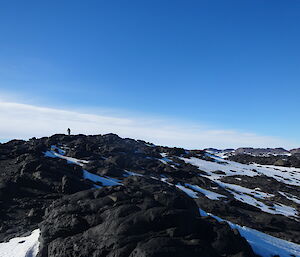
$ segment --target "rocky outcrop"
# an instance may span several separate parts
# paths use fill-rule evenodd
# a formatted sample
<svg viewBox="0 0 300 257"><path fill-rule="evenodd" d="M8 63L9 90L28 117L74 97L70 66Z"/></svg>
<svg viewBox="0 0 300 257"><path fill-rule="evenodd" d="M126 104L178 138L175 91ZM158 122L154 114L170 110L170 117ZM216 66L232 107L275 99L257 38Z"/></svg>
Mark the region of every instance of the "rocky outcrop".
<svg viewBox="0 0 300 257"><path fill-rule="evenodd" d="M105 256L123 257L128 256L133 257L188 256L246 256L255 256L245 240L237 231L232 231L227 224L218 222L210 218L199 217L199 210L194 201L181 191L155 180L141 177L132 177L123 181L124 185L96 190L83 191L63 198L54 202L47 210L43 221L40 226L41 230L40 240L41 244L39 257L51 257L74 256L81 257L92 256L96 257Z"/></svg>
<svg viewBox="0 0 300 257"><path fill-rule="evenodd" d="M290 152L291 154L295 154L296 155L300 154L300 148L294 148L296 149L291 149Z"/></svg>
<svg viewBox="0 0 300 257"><path fill-rule="evenodd" d="M0 151L2 155L2 159L0 163L0 241L5 241L13 237L21 235L37 227L38 223L41 221L44 214L44 210L56 199L60 199L63 195L70 194L91 188L91 183L82 178L82 169L75 165L69 165L66 160L45 158L42 150L46 148L39 145L29 145L22 141L14 141L0 146Z"/></svg>
<svg viewBox="0 0 300 257"><path fill-rule="evenodd" d="M247 154L236 154L238 155L233 155L228 157L228 159L233 161L242 163L244 164L255 163L263 165L271 165L287 167L293 167L300 168L300 156L295 155L289 156L273 155L262 157L264 156L255 156Z"/></svg>
<svg viewBox="0 0 300 257"><path fill-rule="evenodd" d="M214 176L224 176L220 182L244 186L251 189L260 188L263 192L274 194L273 198L257 199L272 208L272 200L300 211L299 206L295 200L300 199L298 186L284 184L285 180L281 181L262 176L258 173L256 177L239 176L234 169L228 170L226 160L216 159L202 150L189 150L158 146L142 141L119 137L113 134L89 136L84 135L68 136L59 134L38 139L34 138L27 141L14 140L0 146L0 242L36 229L41 224L42 233L41 242L42 256L73 256L77 252L83 255L91 250L94 256L107 256L124 256L128 253L133 256L170 256L185 251L196 257L195 246L202 251L204 256L233 256L246 249L245 241L226 225L210 219L199 217L199 208L232 222L250 227L284 239L298 243L300 232L297 225L297 216L293 217L268 213L235 198L232 190L228 190L215 181ZM187 189L189 184L224 196L218 199L210 199L203 193L191 190L198 198L193 200L174 187ZM117 186L93 190L94 185L103 186L101 182L94 182L85 177L86 173L118 181ZM212 166L217 162L220 166L209 173L188 162L189 158L198 160ZM248 163L250 155L236 155L242 157L236 161ZM185 202L184 207L177 207L178 200ZM183 216L187 217L186 224L187 228L183 229ZM279 193L279 191L289 194L290 199ZM238 241L244 246L240 250L237 246ZM237 256L249 256L247 251ZM124 179L132 174L138 177ZM162 248L167 249L168 253L160 252ZM160 198L167 197L163 202ZM293 176L298 175L293 171ZM226 240L225 235L231 240Z"/></svg>
<svg viewBox="0 0 300 257"><path fill-rule="evenodd" d="M286 155L291 153L287 150L283 148L239 148L234 151L234 154L247 154L257 156L261 156L278 155Z"/></svg>
<svg viewBox="0 0 300 257"><path fill-rule="evenodd" d="M290 149L292 150L287 150L283 148L258 148L244 147L240 147L242 148L232 149L222 149L208 148L204 149L206 152L223 157L230 157L238 155L248 155L254 157L263 157L267 158L269 157L273 158L275 157L280 158L282 159L290 156L299 157L300 155L300 148Z"/></svg>

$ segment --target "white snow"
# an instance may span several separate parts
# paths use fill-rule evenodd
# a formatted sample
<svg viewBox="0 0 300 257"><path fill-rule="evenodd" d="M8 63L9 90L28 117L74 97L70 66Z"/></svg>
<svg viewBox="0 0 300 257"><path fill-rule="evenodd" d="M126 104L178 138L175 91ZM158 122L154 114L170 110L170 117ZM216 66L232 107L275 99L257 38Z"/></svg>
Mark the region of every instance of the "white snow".
<svg viewBox="0 0 300 257"><path fill-rule="evenodd" d="M196 193L199 192L201 193L208 198L213 200L217 200L220 198L226 198L226 196L210 191L202 188L196 185L187 184L186 182L185 186L178 184L175 186L184 192L189 196L194 199L198 198L198 194ZM166 177L161 177L160 180L161 181L170 185L173 186L173 184L166 181L169 179ZM152 177L155 179L158 179L154 177ZM196 190L197 192L195 192Z"/></svg>
<svg viewBox="0 0 300 257"><path fill-rule="evenodd" d="M228 223L232 229L237 229L240 233L247 241L251 246L254 252L259 255L263 257L271 257L277 255L283 257L300 256L300 245L281 239L274 237L253 229L235 224L208 213L201 209L199 209L201 216L210 216L220 221L224 221Z"/></svg>
<svg viewBox="0 0 300 257"><path fill-rule="evenodd" d="M298 213L296 209L292 207L284 205L280 203L272 203L272 206L269 206L257 199L263 199L267 200L275 195L267 193L261 191L256 188L257 189L251 189L237 185L225 183L218 181L215 182L218 183L218 184L234 195L235 199L256 207L260 209L265 212L272 214L276 214L288 216L293 217L298 217Z"/></svg>
<svg viewBox="0 0 300 257"><path fill-rule="evenodd" d="M291 185L300 186L300 168L293 168L273 166L262 165L252 164L247 165L215 157L213 157L216 162L203 160L195 157L189 158L180 158L187 163L197 166L201 170L207 172L209 177L213 179L218 179L225 176L241 175L254 176L265 175L273 178L280 182ZM226 173L224 174L216 174L212 171L218 171L218 169Z"/></svg>
<svg viewBox="0 0 300 257"><path fill-rule="evenodd" d="M298 217L299 213L298 212L295 208L279 203L274 203L273 206L274 209L272 213L271 211L270 213L277 214L281 214L286 216L297 217ZM272 209L270 210L272 211Z"/></svg>
<svg viewBox="0 0 300 257"><path fill-rule="evenodd" d="M165 164L169 164L167 163L171 161L169 159L165 157L166 158L162 158L158 160Z"/></svg>
<svg viewBox="0 0 300 257"><path fill-rule="evenodd" d="M167 181L169 179L166 177L161 176L160 181L161 181L169 185L174 186L174 184L170 183ZM152 177L150 178L156 179L158 178Z"/></svg>
<svg viewBox="0 0 300 257"><path fill-rule="evenodd" d="M293 207L279 203L273 202L269 206L261 201L263 200L267 201L275 195L263 192L259 188L251 189L238 185L226 183L220 181L222 177L238 175L245 176L252 176L266 175L289 185L298 185L298 179L300 172L300 168L297 174L297 169L291 168L272 166L247 165L225 160L215 157L213 157L215 161L207 161L194 157L189 158L180 158L187 163L197 166L201 170L205 171L208 175L202 175L218 184L233 195L236 199L240 201L256 207L267 213L285 215L285 216L298 218L299 212ZM290 196L290 199L297 203L298 199ZM225 173L218 174L213 172L216 171L221 171Z"/></svg>
<svg viewBox="0 0 300 257"><path fill-rule="evenodd" d="M0 243L0 256L3 257L34 257L37 255L39 248L39 243L38 239L39 237L40 231L41 230L37 229L33 231L32 231L31 235L30 235L26 237L17 237L12 239L8 242L2 243Z"/></svg>
<svg viewBox="0 0 300 257"><path fill-rule="evenodd" d="M102 177L100 176L89 172L85 170L83 170L83 177L86 179L90 180L94 182L101 182L103 186L110 186L121 185L121 183L119 183L119 180L111 178L106 177L108 178ZM97 185L93 185L97 188L99 188L101 187Z"/></svg>
<svg viewBox="0 0 300 257"><path fill-rule="evenodd" d="M208 198L212 200L219 200L221 198L226 198L226 196L204 189L196 185L186 184L184 184L188 187L194 190L203 194Z"/></svg>
<svg viewBox="0 0 300 257"><path fill-rule="evenodd" d="M298 217L298 213L296 209L292 207L288 206L278 203L272 203L272 206L269 206L262 202L246 194L238 193L234 192L236 191L231 191L235 198L236 199L240 201L256 207L267 213L283 215L291 217Z"/></svg>
<svg viewBox="0 0 300 257"><path fill-rule="evenodd" d="M113 178L107 177L103 177L89 172L85 170L81 170L83 171L83 177L94 182L101 182L103 186L110 186L121 185L121 183L119 183L119 180ZM68 163L75 164L81 166L89 162L86 160L82 160L71 157L65 156L56 152L53 150L52 150L44 153L44 154L46 157L55 158L59 158L64 159L68 161ZM101 188L101 186L94 184L94 187L97 188ZM59 149L55 146L52 146L51 149ZM64 150L62 150L60 149L62 151Z"/></svg>
<svg viewBox="0 0 300 257"><path fill-rule="evenodd" d="M124 177L133 176L144 176L141 174L137 173L125 170L126 173L128 173L123 175Z"/></svg>
<svg viewBox="0 0 300 257"><path fill-rule="evenodd" d="M218 181L214 181L232 194L235 199L253 206L258 208L266 213L284 215L289 217L293 217L298 218L298 211L293 207L288 206L280 203L272 203L270 206L257 199L266 199L274 195L266 193L259 191L259 188L253 189L246 188L241 186L232 184L225 183ZM218 200L221 198L226 198L226 196L202 188L196 185L186 184L185 185L177 184L176 187L183 191L189 196L194 199L198 198L197 192L204 194L208 198L212 200ZM174 185L167 182L167 177L161 177L160 180L170 185Z"/></svg>
<svg viewBox="0 0 300 257"><path fill-rule="evenodd" d="M198 198L197 193L192 190L185 187L181 185L178 184L175 186L184 192L192 198L194 199Z"/></svg>
<svg viewBox="0 0 300 257"><path fill-rule="evenodd" d="M289 194L285 192L281 192L279 191L280 194L284 196L288 199L298 204L300 204L300 199L299 199L295 196L291 194Z"/></svg>
<svg viewBox="0 0 300 257"><path fill-rule="evenodd" d="M64 155L65 155L66 151L54 145L51 146L51 151L57 151L59 154Z"/></svg>
<svg viewBox="0 0 300 257"><path fill-rule="evenodd" d="M169 165L175 169L176 169L178 168L174 165L179 165L171 160L172 159L167 158L167 153L161 153L159 154L163 157L159 159L158 160L167 165Z"/></svg>
<svg viewBox="0 0 300 257"><path fill-rule="evenodd" d="M239 185L231 184L218 181L217 183L221 186L225 188L228 188L240 193L243 193L251 195L255 197L255 198L266 199L274 196L275 195L267 193L260 191L262 190L255 189L251 189L244 187L243 187Z"/></svg>
<svg viewBox="0 0 300 257"><path fill-rule="evenodd" d="M47 151L43 154L47 157L54 158L59 158L64 159L68 161L68 163L75 164L80 166L84 166L83 165L88 163L90 161L84 160L82 160L71 157L65 156L61 154L57 153L54 151Z"/></svg>

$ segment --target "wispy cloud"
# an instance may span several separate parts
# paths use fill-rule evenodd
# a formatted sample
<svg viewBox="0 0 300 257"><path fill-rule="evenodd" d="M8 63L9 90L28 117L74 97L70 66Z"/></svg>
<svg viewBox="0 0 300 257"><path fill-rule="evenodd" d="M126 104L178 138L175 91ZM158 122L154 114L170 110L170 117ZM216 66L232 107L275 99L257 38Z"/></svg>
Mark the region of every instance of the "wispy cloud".
<svg viewBox="0 0 300 257"><path fill-rule="evenodd" d="M283 139L257 135L252 133L244 133L232 130L227 130L209 129L191 124L163 120L159 119L147 118L118 117L83 113L75 111L47 108L32 105L9 102L0 102L0 139L12 139L16 138L27 139L31 137L37 137L48 136L55 133L65 133L68 127L72 128L72 133L93 134L115 133L122 137L129 137L137 139L141 139L161 145L178 146L189 148L193 148L216 147L221 148L246 146L259 147L277 147L282 146L288 148L296 147L293 143Z"/></svg>

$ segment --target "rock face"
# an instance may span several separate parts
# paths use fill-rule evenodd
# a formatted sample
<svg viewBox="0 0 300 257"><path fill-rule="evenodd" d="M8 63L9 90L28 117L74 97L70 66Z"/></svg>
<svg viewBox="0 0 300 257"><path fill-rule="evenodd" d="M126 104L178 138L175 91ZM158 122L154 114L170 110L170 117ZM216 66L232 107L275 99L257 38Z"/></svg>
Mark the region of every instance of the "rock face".
<svg viewBox="0 0 300 257"><path fill-rule="evenodd" d="M57 160L45 157L42 150L47 148L38 144L31 144L30 142L18 141L12 141L8 143L0 145L0 155L2 159L0 163L0 241L4 241L15 236L21 235L36 228L38 223L41 221L44 214L44 210L56 199L61 198L64 194L69 194L88 189L91 187L91 183L82 179L82 172L81 168L75 165L70 165L64 160L59 159Z"/></svg>
<svg viewBox="0 0 300 257"><path fill-rule="evenodd" d="M249 246L237 231L232 231L228 225L219 223L213 219L200 217L198 208L194 201L185 194L174 188L155 180L141 177L131 177L123 181L124 186L120 186L80 192L63 198L54 202L47 210L44 220L41 224L41 245L39 257L48 257L74 256L81 257L92 256L123 257L127 256L134 257L193 256L255 256Z"/></svg>

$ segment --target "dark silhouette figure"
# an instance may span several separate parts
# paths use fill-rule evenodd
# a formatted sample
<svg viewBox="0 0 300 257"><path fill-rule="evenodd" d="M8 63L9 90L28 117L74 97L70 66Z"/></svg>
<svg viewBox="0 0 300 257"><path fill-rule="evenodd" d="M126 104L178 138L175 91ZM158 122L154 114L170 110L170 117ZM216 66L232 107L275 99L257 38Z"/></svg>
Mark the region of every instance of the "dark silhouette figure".
<svg viewBox="0 0 300 257"><path fill-rule="evenodd" d="M71 133L71 129L69 127L67 130L69 137Z"/></svg>

